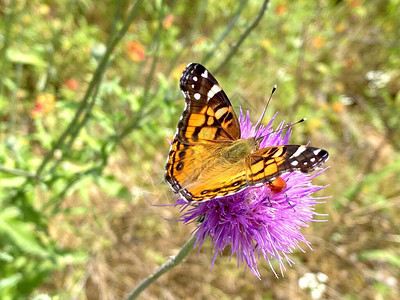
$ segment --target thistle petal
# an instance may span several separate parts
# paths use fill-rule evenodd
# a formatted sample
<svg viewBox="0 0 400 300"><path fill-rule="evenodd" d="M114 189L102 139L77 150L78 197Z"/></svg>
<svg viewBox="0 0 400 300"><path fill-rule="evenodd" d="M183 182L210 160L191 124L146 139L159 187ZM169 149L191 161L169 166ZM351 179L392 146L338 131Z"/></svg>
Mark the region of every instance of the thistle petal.
<svg viewBox="0 0 400 300"><path fill-rule="evenodd" d="M299 230L314 221L314 216L319 215L314 211L314 206L319 203L320 198L313 198L311 194L325 188L312 184L311 180L323 172L323 170L311 175L298 172L287 173L280 176L286 181L286 187L284 191L275 193L266 185L249 187L238 193L198 204L191 205L179 198L175 204L180 207L182 214L180 219L184 224L197 223L194 233L197 237L196 242L200 249L207 237L212 239L214 246L214 256L211 263L211 267L224 249L229 246L231 250L230 258L236 255L238 268L241 264L247 265L253 274L260 278L257 264L260 257L267 261L274 273L278 277L272 266L271 260L276 259L279 264L281 275L285 270L284 260L291 266L294 262L287 256L297 248L303 251L299 243L303 243L310 248L310 243ZM272 124L277 114L264 126L255 126L249 121L249 112L243 113L241 109L239 120L241 128L242 138L257 137L264 137L259 147L282 145L288 144L291 133L291 127L284 127L284 123L280 123L277 129L273 129Z"/></svg>

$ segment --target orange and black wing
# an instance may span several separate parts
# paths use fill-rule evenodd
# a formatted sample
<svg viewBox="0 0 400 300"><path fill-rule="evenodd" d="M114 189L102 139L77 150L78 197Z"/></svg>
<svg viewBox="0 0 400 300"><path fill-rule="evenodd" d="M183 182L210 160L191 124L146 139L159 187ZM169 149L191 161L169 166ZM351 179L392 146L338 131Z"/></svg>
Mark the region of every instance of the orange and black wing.
<svg viewBox="0 0 400 300"><path fill-rule="evenodd" d="M227 96L211 73L201 64L192 63L187 66L182 75L180 81L180 87L185 98L185 108L178 125L176 137L183 143L192 143L230 141L240 139L240 127L237 117Z"/></svg>
<svg viewBox="0 0 400 300"><path fill-rule="evenodd" d="M296 171L307 173L311 172L327 161L329 157L328 152L322 149L313 147L309 147L298 145L286 145L284 146L277 146L260 149L252 153L246 160L246 179L249 185L254 185L261 183L270 182L281 174Z"/></svg>
<svg viewBox="0 0 400 300"><path fill-rule="evenodd" d="M204 173L202 178L202 171L208 167L217 160L223 148L240 138L240 129L238 119L228 98L214 77L203 65L192 63L185 68L180 80L180 87L185 97L185 108L177 127L177 131L173 140L166 165L165 179L176 194L180 193L187 201L199 201L211 198L211 194L204 193L204 189L197 193L198 183L204 181Z"/></svg>
<svg viewBox="0 0 400 300"><path fill-rule="evenodd" d="M173 143L168 159L165 178L174 192L179 194L188 201L199 202L221 197L238 192L247 187L246 176L246 168L244 160L235 164L231 164L221 158L221 144L204 145L206 144L187 145L183 144L176 139Z"/></svg>

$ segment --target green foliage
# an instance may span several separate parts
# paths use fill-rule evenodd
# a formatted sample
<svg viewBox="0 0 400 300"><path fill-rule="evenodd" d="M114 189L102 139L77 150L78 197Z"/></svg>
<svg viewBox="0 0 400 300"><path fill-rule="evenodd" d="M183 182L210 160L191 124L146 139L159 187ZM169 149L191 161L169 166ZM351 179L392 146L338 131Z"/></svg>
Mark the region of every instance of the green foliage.
<svg viewBox="0 0 400 300"><path fill-rule="evenodd" d="M94 298L109 286L108 298L125 296L136 283L171 254L168 249L177 249L190 232L173 225L166 225L176 212L170 207L151 211L152 204L166 204L171 197L162 181L165 158L168 148L167 138L172 138L184 102L178 89L179 75L189 61L201 62L214 72L236 108L249 109L256 119L272 86L277 82L278 88L265 119L279 110L278 119L291 122L307 116L308 122L294 128L293 143L311 143L327 149L331 155L331 166L321 184L328 184L332 199L320 210L330 215L329 220L309 235L322 237L326 244L316 245L310 259L299 259L300 269L292 276L301 277L303 270L327 273L332 293L326 297L360 298L399 297L398 290L391 280L400 277L398 243L399 229L399 122L400 106L399 1L272 1L257 27L250 27L260 13L261 1L115 1L97 2L88 0L70 1L61 0L45 1L1 1L0 8L0 299L46 298L46 294L61 297ZM205 274L212 256L211 249L198 267L199 258L187 262L190 268L171 274L169 280L151 289L148 295L160 299L169 288L175 298L187 298L189 294L179 287L179 283L198 289L200 298L213 294L226 298L243 297L250 294L266 299L282 297L282 289L291 294L284 280L266 287L257 282L250 286L249 279L227 264L216 265L212 279ZM101 273L106 269L117 270L109 277ZM307 299L309 295L296 293L294 297ZM234 53L235 45L243 38L243 42ZM272 279L266 270L262 276Z"/></svg>

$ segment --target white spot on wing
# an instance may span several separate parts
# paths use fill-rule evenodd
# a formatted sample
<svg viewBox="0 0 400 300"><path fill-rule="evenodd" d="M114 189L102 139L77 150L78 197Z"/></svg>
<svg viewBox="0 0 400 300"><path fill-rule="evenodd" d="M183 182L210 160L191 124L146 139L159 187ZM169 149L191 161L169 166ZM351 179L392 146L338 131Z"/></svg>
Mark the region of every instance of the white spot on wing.
<svg viewBox="0 0 400 300"><path fill-rule="evenodd" d="M197 76L195 76L194 75L193 80L197 82L198 80Z"/></svg>
<svg viewBox="0 0 400 300"><path fill-rule="evenodd" d="M303 146L300 146L296 151L290 158L294 158L297 157L307 149Z"/></svg>
<svg viewBox="0 0 400 300"><path fill-rule="evenodd" d="M313 157L311 158L310 159L311 162L315 162L316 159Z"/></svg>
<svg viewBox="0 0 400 300"><path fill-rule="evenodd" d="M313 154L314 152L314 156L315 154L316 156L320 153L321 149L318 149L314 150Z"/></svg>
<svg viewBox="0 0 400 300"><path fill-rule="evenodd" d="M208 71L206 70L200 75L204 78L208 78Z"/></svg>
<svg viewBox="0 0 400 300"><path fill-rule="evenodd" d="M194 90L195 86L193 83L191 86Z"/></svg>
<svg viewBox="0 0 400 300"><path fill-rule="evenodd" d="M298 165L298 161L295 160L291 162L292 167L293 166L297 166Z"/></svg>
<svg viewBox="0 0 400 300"><path fill-rule="evenodd" d="M201 96L199 93L196 93L195 92L194 97L196 100L200 100Z"/></svg>
<svg viewBox="0 0 400 300"><path fill-rule="evenodd" d="M214 84L212 88L209 91L207 95L208 99L208 100L212 98L214 95L220 91L221 91L221 87L219 85L215 84Z"/></svg>

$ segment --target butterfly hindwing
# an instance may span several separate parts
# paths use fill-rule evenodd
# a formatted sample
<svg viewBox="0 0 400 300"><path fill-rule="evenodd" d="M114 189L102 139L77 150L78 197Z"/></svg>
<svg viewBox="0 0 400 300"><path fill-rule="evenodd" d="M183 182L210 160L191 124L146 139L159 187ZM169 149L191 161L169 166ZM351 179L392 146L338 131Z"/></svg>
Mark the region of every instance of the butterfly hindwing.
<svg viewBox="0 0 400 300"><path fill-rule="evenodd" d="M246 179L246 174L244 164L226 165L220 164L210 176L202 176L200 180L191 184L186 187L185 192L189 194L190 198L190 201L203 201L222 197L239 192L248 186ZM184 195L186 199L188 198Z"/></svg>
<svg viewBox="0 0 400 300"><path fill-rule="evenodd" d="M188 201L201 201L224 196L239 191L247 186L246 177L245 166L242 161L236 164L230 164L222 159L217 159L221 157L221 150L225 147L219 143L215 144L210 143L190 145L186 145L175 139L172 144L166 167L166 173L165 178L175 193L178 193Z"/></svg>

